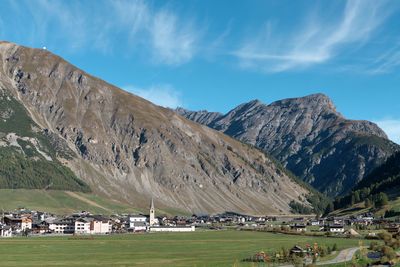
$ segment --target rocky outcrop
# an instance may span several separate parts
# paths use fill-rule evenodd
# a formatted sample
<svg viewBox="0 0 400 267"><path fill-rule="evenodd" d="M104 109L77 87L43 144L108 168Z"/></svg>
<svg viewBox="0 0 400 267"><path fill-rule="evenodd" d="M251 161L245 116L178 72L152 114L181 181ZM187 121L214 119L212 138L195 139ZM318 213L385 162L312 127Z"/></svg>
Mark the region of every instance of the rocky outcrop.
<svg viewBox="0 0 400 267"><path fill-rule="evenodd" d="M193 112L177 110L178 113L192 119L197 122L205 124L244 142L255 146L271 154L279 160L291 171L319 190L333 196L343 194L349 190L367 174L397 150L399 146L388 140L386 134L374 123L367 121L361 121L347 120L338 112L330 99L322 94L315 94L305 97L281 100L268 105L256 100L241 105L224 115L218 116L212 121L203 119L208 117L203 110L200 117Z"/></svg>
<svg viewBox="0 0 400 267"><path fill-rule="evenodd" d="M275 214L290 213L289 203L293 201L307 204L306 197L310 192L295 182L265 154L256 149L243 144L219 132L186 119L172 111L155 105L145 100L117 88L80 70L48 51L23 47L14 44L2 42L0 46L0 87L11 92L18 101L24 105L33 120L43 129L47 129L49 137L53 140L55 135L62 139L74 153L73 157L69 156L61 160L66 164L97 193L128 202L137 207L146 207L149 199L154 196L156 202L166 210L183 210L189 212L212 212L233 211L257 214Z"/></svg>

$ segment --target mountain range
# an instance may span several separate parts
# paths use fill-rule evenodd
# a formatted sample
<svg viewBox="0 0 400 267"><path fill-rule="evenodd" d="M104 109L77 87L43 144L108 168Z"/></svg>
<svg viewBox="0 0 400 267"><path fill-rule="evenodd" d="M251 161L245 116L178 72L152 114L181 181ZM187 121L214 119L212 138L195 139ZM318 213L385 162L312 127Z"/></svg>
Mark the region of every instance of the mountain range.
<svg viewBox="0 0 400 267"><path fill-rule="evenodd" d="M281 100L267 105L257 100L242 104L225 114L205 111L191 111L180 108L176 109L177 113L187 118L222 132L245 143L252 145L277 158L288 169L296 175L320 191L333 197L345 194L373 170L399 149L398 145L389 140L384 132L375 124L368 121L348 120L336 110L335 106L328 96L321 94L314 94L308 96Z"/></svg>
<svg viewBox="0 0 400 267"><path fill-rule="evenodd" d="M6 42L0 43L0 188L50 189L91 193L144 209L152 197L164 211L179 212L214 213L229 211L254 214L287 214L298 211L322 211L326 199L312 187L333 197L343 196L364 183L379 185L380 175L374 175L378 167L400 151L400 146L389 140L384 132L375 123L347 119L337 111L334 104L326 95L320 94L281 100L267 105L258 100L242 104L225 114L205 111L191 111L180 108L172 110L155 105L148 101L118 88L88 74L46 50L29 48Z"/></svg>
<svg viewBox="0 0 400 267"><path fill-rule="evenodd" d="M160 107L105 82L88 74L48 51L43 49L33 49L6 42L0 42L0 93L1 97L0 156L4 159L9 159L0 172L0 188L25 188L54 189L89 192L128 203L134 207L146 207L152 197L158 206L172 211L203 212L211 213L229 211L257 214L287 214L292 212L291 204L295 203L310 207L309 200L315 192L300 183L271 157L262 151L224 134L222 128L217 131L187 119L168 109ZM382 133L380 139L390 144Z"/></svg>

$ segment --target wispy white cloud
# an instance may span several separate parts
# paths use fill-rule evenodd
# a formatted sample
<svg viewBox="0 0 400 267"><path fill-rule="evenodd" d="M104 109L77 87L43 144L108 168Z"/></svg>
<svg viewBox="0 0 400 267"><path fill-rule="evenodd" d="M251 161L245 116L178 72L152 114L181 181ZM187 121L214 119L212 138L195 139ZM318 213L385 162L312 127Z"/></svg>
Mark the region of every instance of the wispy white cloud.
<svg viewBox="0 0 400 267"><path fill-rule="evenodd" d="M369 64L365 64L367 65L365 72L369 73L370 74L381 74L390 72L395 69L395 68L400 66L400 44L387 51L380 56L373 60Z"/></svg>
<svg viewBox="0 0 400 267"><path fill-rule="evenodd" d="M399 144L400 144L400 119L385 119L381 120L378 120L374 122L385 131L390 139L395 142Z"/></svg>
<svg viewBox="0 0 400 267"><path fill-rule="evenodd" d="M165 10L156 13L150 29L152 38L152 44L155 54L155 60L161 62L174 65L184 63L188 61L193 57L196 48L197 34L193 27L191 22L187 23L183 23L178 20L177 16L170 12Z"/></svg>
<svg viewBox="0 0 400 267"><path fill-rule="evenodd" d="M92 25L86 20L87 16L82 12L83 8L79 2L74 3L74 5L66 5L65 2L45 0L34 1L36 2L29 1L29 6L35 20L36 34L40 33L39 36L44 42L49 36L48 30L49 30L51 24L57 25L57 31L53 31L49 34L56 35L51 38L60 40L64 38L68 39L69 48L73 50L78 49L86 45L90 42L89 33L90 28Z"/></svg>
<svg viewBox="0 0 400 267"><path fill-rule="evenodd" d="M322 19L311 19L302 26L300 30L288 35L281 36L275 33L272 23L268 23L260 35L256 38L245 41L241 47L233 53L240 61L241 66L261 70L267 72L280 72L288 70L299 69L327 62L336 56L344 45L349 44L357 44L361 45L371 37L371 35L386 18L388 13L384 8L385 6L384 1L362 0L350 0L346 2L341 18L336 21L326 21Z"/></svg>
<svg viewBox="0 0 400 267"><path fill-rule="evenodd" d="M124 26L122 29L127 31L130 41L137 42L138 34L148 30L149 25L151 20L152 13L147 3L141 0L135 1L124 1L120 0L111 2L111 10L116 14L115 18L118 25Z"/></svg>
<svg viewBox="0 0 400 267"><path fill-rule="evenodd" d="M183 105L182 97L180 92L169 85L158 85L152 86L148 88L141 88L131 85L121 87L124 88L123 89L143 98L157 105L165 107L172 108L182 107Z"/></svg>
<svg viewBox="0 0 400 267"><path fill-rule="evenodd" d="M185 64L192 59L196 53L201 31L192 18L185 18L167 6L161 7L152 7L150 2L140 0L132 1L121 0L117 1L89 1L85 2L77 1L64 1L50 0L24 1L18 2L9 0L9 10L4 13L15 14L19 17L28 18L13 23L12 31L14 36L29 36L31 45L46 46L50 48L56 47L72 52L78 52L95 49L104 52L113 51L116 47L125 49L127 54L137 53L154 63L173 65Z"/></svg>

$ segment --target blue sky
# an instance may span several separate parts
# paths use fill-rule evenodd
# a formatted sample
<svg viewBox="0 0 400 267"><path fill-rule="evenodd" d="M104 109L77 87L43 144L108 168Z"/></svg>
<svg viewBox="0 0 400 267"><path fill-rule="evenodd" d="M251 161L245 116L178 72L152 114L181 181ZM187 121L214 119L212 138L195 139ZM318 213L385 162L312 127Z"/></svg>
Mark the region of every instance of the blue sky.
<svg viewBox="0 0 400 267"><path fill-rule="evenodd" d="M400 142L400 2L380 0L328 1L257 0L243 1L238 0L146 1L46 1L0 0L0 39L6 40L33 47L44 47L92 74L161 105L172 107L180 106L195 110L203 109L225 112L239 104L254 99L269 103L279 99L321 92L331 97L342 114L351 119L365 119L377 122L389 135L391 139Z"/></svg>

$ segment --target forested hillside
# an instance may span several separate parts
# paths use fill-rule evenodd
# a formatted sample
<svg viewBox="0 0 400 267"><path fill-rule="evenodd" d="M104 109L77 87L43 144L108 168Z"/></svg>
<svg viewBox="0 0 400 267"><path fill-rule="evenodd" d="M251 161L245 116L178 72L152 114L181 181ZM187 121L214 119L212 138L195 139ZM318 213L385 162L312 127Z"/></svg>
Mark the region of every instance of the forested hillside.
<svg viewBox="0 0 400 267"><path fill-rule="evenodd" d="M0 188L6 188L15 189L19 188L36 189L50 189L89 192L90 190L89 186L81 180L67 167L60 162L59 158L70 158L73 153L62 142L41 129L31 120L23 106L10 94L0 88Z"/></svg>
<svg viewBox="0 0 400 267"><path fill-rule="evenodd" d="M397 153L392 156L383 164L370 173L370 174L355 187L352 192L345 196L335 200L334 207L335 209L347 207L351 206L357 203L364 202L366 207L381 207L387 204L390 199L394 199L400 196L400 153Z"/></svg>

